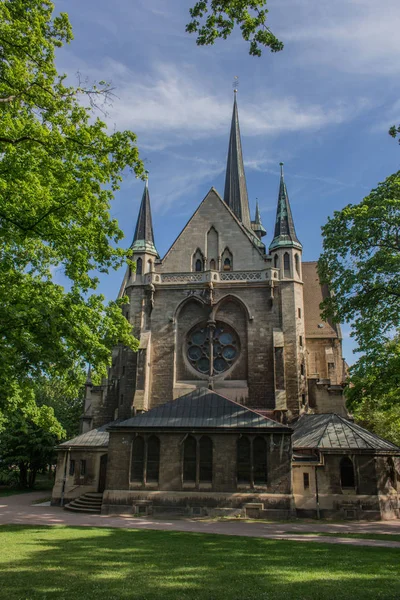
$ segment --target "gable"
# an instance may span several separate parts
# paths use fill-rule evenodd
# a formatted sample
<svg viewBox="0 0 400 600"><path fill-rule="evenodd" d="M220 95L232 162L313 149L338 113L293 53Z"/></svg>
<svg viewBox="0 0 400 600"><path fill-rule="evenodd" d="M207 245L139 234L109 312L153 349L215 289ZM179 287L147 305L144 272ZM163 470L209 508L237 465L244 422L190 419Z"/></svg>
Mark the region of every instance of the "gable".
<svg viewBox="0 0 400 600"><path fill-rule="evenodd" d="M200 252L203 256L207 257L208 263L212 258L216 260L223 255L225 250L232 255L233 265L233 270L256 270L265 268L265 260L259 249L251 239L252 234L248 233L229 208L223 201L214 188L212 188L164 257L159 266L159 270L166 273L181 272L191 272L193 268L193 257L196 252ZM216 247L218 256L214 257Z"/></svg>

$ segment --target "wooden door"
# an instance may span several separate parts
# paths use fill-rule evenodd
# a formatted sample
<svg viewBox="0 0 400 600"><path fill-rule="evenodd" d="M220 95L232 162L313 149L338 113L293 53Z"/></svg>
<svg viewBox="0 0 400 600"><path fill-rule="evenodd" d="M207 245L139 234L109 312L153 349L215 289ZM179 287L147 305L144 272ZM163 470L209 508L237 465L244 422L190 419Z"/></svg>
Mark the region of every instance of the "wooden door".
<svg viewBox="0 0 400 600"><path fill-rule="evenodd" d="M99 482L98 491L102 493L105 489L106 485L107 463L108 459L108 456L109 455L105 454L101 456L100 463Z"/></svg>

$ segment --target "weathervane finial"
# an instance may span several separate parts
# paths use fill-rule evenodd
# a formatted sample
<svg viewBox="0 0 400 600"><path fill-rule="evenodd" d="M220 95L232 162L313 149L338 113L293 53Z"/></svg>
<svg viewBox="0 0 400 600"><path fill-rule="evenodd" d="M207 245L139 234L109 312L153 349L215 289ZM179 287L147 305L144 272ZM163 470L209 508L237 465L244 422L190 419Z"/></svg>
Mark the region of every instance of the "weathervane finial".
<svg viewBox="0 0 400 600"><path fill-rule="evenodd" d="M234 77L233 85L233 89L235 94L237 93L239 84L239 77L237 76Z"/></svg>

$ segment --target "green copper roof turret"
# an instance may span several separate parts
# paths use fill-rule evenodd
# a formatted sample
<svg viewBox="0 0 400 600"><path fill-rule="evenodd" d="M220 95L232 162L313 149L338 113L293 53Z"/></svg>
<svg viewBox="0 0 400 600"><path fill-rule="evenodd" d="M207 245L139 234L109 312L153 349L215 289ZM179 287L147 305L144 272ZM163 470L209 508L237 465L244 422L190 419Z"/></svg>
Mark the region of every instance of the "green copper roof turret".
<svg viewBox="0 0 400 600"><path fill-rule="evenodd" d="M145 188L143 192L141 203L133 240L131 247L134 252L141 252L153 254L158 256L158 253L155 247L151 212L150 201L148 186L148 182L146 180Z"/></svg>
<svg viewBox="0 0 400 600"><path fill-rule="evenodd" d="M224 196L224 201L230 208L242 223L249 229L251 229L250 215L246 181L244 168L241 141L236 96L236 89L235 92L228 152Z"/></svg>
<svg viewBox="0 0 400 600"><path fill-rule="evenodd" d="M281 172L280 179L280 183L274 237L269 247L270 251L278 248L287 247L293 247L302 250L302 246L297 237L295 229L286 186L284 179L283 168L283 163L280 163Z"/></svg>

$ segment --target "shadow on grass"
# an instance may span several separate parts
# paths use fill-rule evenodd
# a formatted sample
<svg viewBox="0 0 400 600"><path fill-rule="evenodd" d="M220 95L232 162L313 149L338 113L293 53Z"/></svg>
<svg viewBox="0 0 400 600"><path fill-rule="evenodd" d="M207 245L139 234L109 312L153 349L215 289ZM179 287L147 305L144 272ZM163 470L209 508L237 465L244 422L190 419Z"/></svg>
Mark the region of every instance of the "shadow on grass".
<svg viewBox="0 0 400 600"><path fill-rule="evenodd" d="M332 600L378 599L393 600L400 598L399 566L400 562L400 551L386 548L350 547L248 538L177 532L61 527L3 526L0 530L0 547L4 548L0 556L0 583L1 597L8 600L120 600L129 599L152 600L233 600L281 600L285 599Z"/></svg>

